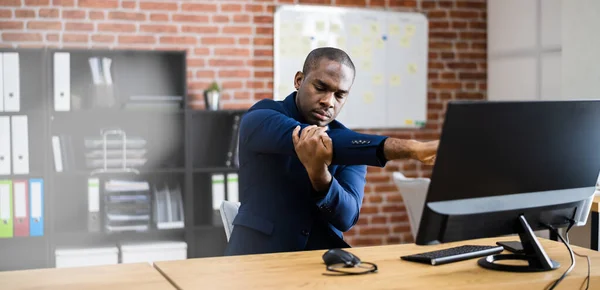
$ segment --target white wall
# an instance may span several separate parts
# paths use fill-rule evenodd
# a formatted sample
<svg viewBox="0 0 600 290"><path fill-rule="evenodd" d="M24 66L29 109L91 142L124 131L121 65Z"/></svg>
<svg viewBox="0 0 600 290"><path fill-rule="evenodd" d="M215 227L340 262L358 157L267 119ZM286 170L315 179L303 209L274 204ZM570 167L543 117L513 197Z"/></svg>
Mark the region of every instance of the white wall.
<svg viewBox="0 0 600 290"><path fill-rule="evenodd" d="M563 68L562 79L562 96L566 99L600 99L600 0L563 0L562 18L565 20L562 25L563 43L563 56L561 64Z"/></svg>
<svg viewBox="0 0 600 290"><path fill-rule="evenodd" d="M488 0L488 100L541 100L561 98L561 50L562 46L561 15L561 0Z"/></svg>

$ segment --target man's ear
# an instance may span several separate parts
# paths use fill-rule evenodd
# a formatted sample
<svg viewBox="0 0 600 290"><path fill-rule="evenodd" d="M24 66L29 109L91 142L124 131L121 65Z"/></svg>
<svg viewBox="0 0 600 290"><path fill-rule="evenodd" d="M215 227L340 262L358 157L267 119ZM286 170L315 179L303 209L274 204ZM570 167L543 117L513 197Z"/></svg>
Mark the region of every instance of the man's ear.
<svg viewBox="0 0 600 290"><path fill-rule="evenodd" d="M294 86L297 91L300 87L303 80L304 76L303 72L299 71L295 74L294 81Z"/></svg>

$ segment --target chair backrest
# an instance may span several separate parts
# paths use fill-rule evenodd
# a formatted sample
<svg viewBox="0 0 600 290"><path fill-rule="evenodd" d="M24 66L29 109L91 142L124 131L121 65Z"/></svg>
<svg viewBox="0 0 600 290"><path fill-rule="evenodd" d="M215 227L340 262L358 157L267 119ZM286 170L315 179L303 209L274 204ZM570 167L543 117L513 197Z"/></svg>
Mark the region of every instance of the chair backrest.
<svg viewBox="0 0 600 290"><path fill-rule="evenodd" d="M393 172L393 179L401 194L407 211L413 237L416 239L427 193L430 182L430 178L408 178L399 172Z"/></svg>
<svg viewBox="0 0 600 290"><path fill-rule="evenodd" d="M238 210L240 206L240 202L233 202L225 200L221 204L220 209L220 213L223 223L225 232L226 234L227 240L228 242L233 230L233 222L235 218L238 213Z"/></svg>

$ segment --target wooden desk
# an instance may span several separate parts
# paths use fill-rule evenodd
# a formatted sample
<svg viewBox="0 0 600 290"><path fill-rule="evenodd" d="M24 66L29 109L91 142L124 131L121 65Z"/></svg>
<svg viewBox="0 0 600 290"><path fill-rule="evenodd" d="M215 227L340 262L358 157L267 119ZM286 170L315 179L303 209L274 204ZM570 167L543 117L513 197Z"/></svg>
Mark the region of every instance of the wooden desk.
<svg viewBox="0 0 600 290"><path fill-rule="evenodd" d="M600 196L595 196L593 200L591 211L592 224L591 225L591 239L590 243L591 249L598 251L600 248L600 241L599 237L600 233L599 229L600 225Z"/></svg>
<svg viewBox="0 0 600 290"><path fill-rule="evenodd" d="M0 289L7 290L20 289L53 289L70 290L93 289L103 290L136 289L175 289L170 282L149 264L145 263L139 264L121 264L117 265L51 269L43 269L16 271L0 272Z"/></svg>
<svg viewBox="0 0 600 290"><path fill-rule="evenodd" d="M379 272L363 275L336 277L321 275L326 272L322 259L323 251L316 251L195 259L189 259L184 261L156 262L155 267L165 275L178 289L281 289L286 288L321 289L325 288L346 289L532 289L543 289L564 273L571 263L567 248L561 243L543 239L542 243L550 257L561 263L561 267L555 271L536 273L518 273L500 272L484 269L478 266L475 259L437 266L433 266L400 260L399 256L431 250L445 248L462 244L473 244L494 245L496 241L515 240L508 238L493 238L425 247L411 244L356 248L348 249L364 261L372 262L378 265ZM576 256L576 265L571 273L554 289L579 289L587 275L587 260ZM581 254L590 255L592 261L590 289L598 289L600 285L600 253L587 249L572 247Z"/></svg>

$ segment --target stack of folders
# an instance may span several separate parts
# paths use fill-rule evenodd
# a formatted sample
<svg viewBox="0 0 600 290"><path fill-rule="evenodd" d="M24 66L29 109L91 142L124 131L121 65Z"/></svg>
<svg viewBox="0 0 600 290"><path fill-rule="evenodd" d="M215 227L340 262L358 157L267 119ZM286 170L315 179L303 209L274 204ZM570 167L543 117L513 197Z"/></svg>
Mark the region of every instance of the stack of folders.
<svg viewBox="0 0 600 290"><path fill-rule="evenodd" d="M154 186L154 220L158 229L167 229L184 228L184 219L183 200L180 187L178 186L172 188L167 185L163 187Z"/></svg>
<svg viewBox="0 0 600 290"><path fill-rule="evenodd" d="M147 160L145 157L146 151L146 140L140 137L135 136L131 137L127 136L125 143L125 148L123 148L123 139L119 136L108 136L106 139L106 151L104 151L104 139L101 137L88 137L84 140L86 151L85 155L86 159L86 167L92 169L105 168L111 168L115 169L122 168L134 168L143 166ZM106 157L106 165L105 162L105 155ZM125 156L125 162L123 161Z"/></svg>
<svg viewBox="0 0 600 290"><path fill-rule="evenodd" d="M150 187L147 181L141 181L109 180L105 182L104 191L105 230L108 232L133 231L145 231L149 229L152 211L151 210L151 204Z"/></svg>
<svg viewBox="0 0 600 290"><path fill-rule="evenodd" d="M176 111L182 108L183 98L182 96L154 96L136 95L134 96L130 96L129 100L123 105L125 109L136 110L157 110L172 111Z"/></svg>
<svg viewBox="0 0 600 290"><path fill-rule="evenodd" d="M44 190L43 179L17 179L15 180L0 180L0 238L5 238L31 236L44 236Z"/></svg>

